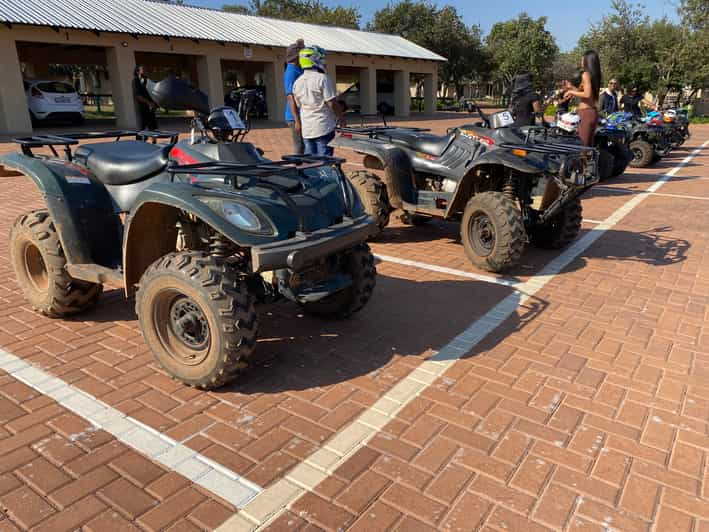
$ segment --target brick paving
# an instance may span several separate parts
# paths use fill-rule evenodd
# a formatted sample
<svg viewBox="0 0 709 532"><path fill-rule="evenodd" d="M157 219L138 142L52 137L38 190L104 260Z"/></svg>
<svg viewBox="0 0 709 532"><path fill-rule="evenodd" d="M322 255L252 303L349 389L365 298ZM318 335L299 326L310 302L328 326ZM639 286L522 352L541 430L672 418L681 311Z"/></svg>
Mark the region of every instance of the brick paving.
<svg viewBox="0 0 709 532"><path fill-rule="evenodd" d="M699 530L709 526L709 465L709 388L703 383L709 370L706 329L706 200L651 196L550 282L536 297L417 397L371 441L270 525L271 531L351 528L355 530L534 530L538 529ZM253 367L234 385L206 394L171 381L155 366L139 332L132 307L117 290L108 290L96 308L70 321L48 320L29 311L15 284L5 238L0 240L0 346L267 489L375 402L432 353L511 293L510 288L388 262L380 263L377 291L367 310L346 323L308 319L290 304L262 308L262 332ZM110 530L120 523L144 529L212 529L236 510L185 479L141 457L104 432L89 430L87 441L70 436L85 433L88 423L8 376L0 375L0 517L0 530L43 526L50 530ZM419 229L394 223L372 247L375 252L476 273L464 257L455 225L435 222ZM602 220L689 153L686 148L656 169L634 171L591 192L584 202L584 218ZM3 177L0 233L7 234L15 216L42 203L31 182L22 177ZM664 193L708 197L707 149L660 190ZM288 151L288 133L282 129L259 129L249 139L274 157ZM530 249L524 266L502 277L529 280L555 253ZM73 460L92 468L78 471L42 452L37 442L46 439L61 451L77 449ZM694 126L693 148L709 137L709 128ZM428 123L439 133L461 120ZM157 475L150 480L135 476L144 469ZM78 493L70 500L56 493Z"/></svg>

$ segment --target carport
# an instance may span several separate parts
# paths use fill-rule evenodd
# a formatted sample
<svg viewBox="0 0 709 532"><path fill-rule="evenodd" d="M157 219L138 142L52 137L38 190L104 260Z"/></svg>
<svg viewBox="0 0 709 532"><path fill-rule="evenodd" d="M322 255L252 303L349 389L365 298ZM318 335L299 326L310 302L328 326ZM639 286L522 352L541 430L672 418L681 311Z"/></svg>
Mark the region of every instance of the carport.
<svg viewBox="0 0 709 532"><path fill-rule="evenodd" d="M359 82L362 113L374 113L377 105L377 81L380 71L391 72L394 86L394 107L398 116L409 116L411 73L421 73L426 77L425 112L432 113L435 109L437 64L445 59L398 36L370 33L347 29L268 19L193 7L136 0L127 0L117 3L110 0L94 0L90 10L76 9L75 0L57 0L50 11L42 0L14 0L0 4L0 67L4 74L0 82L0 134L29 133L31 128L22 82L24 76L51 76L49 64L94 65L102 93L109 93L115 107L118 128L135 128L137 123L131 85L134 67L143 63L156 78L171 73L186 77L209 95L212 105L222 104L226 89L236 86L264 84L270 117L276 120L283 115L284 105L282 72L285 65L285 48L299 38L327 49L330 75L348 77Z"/></svg>

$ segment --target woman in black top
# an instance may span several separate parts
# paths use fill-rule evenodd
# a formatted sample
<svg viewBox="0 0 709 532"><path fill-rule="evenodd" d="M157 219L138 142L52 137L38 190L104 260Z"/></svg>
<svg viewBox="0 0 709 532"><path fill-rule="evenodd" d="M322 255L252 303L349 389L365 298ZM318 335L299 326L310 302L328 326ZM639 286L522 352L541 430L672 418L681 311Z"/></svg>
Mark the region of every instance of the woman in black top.
<svg viewBox="0 0 709 532"><path fill-rule="evenodd" d="M515 76L511 96L510 109L515 119L515 127L535 125L535 115L542 112L541 105L541 99L537 93L533 90L531 74L527 73Z"/></svg>

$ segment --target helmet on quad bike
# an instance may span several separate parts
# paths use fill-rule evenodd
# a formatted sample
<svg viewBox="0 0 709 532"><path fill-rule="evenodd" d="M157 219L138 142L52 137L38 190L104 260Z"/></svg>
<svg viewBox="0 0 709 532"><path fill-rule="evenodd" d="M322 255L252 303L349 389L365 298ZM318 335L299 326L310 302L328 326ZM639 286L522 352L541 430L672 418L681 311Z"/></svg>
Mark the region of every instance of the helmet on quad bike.
<svg viewBox="0 0 709 532"><path fill-rule="evenodd" d="M557 126L561 129L570 133L576 133L578 130L580 119L577 113L565 113L558 119Z"/></svg>
<svg viewBox="0 0 709 532"><path fill-rule="evenodd" d="M315 68L324 71L326 64L325 55L326 57L326 51L318 46L309 46L300 50L299 55L299 61L301 69L310 69Z"/></svg>
<svg viewBox="0 0 709 532"><path fill-rule="evenodd" d="M220 136L229 135L235 130L240 130L247 129L243 121L234 108L230 107L220 107L212 110L209 115L207 121L208 128Z"/></svg>

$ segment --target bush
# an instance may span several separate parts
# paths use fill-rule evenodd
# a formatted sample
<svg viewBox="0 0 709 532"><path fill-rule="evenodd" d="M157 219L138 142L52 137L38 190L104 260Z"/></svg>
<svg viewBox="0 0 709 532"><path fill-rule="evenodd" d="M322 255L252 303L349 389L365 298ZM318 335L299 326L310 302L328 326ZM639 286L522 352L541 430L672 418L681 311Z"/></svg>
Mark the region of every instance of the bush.
<svg viewBox="0 0 709 532"><path fill-rule="evenodd" d="M557 108L555 104L549 104L544 111L545 116L555 116L557 111Z"/></svg>
<svg viewBox="0 0 709 532"><path fill-rule="evenodd" d="M709 124L709 116L695 116L690 119L690 123L693 124Z"/></svg>

